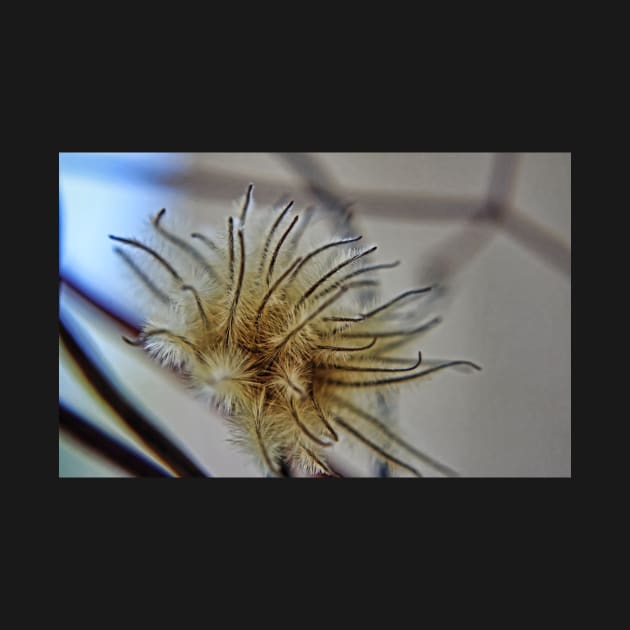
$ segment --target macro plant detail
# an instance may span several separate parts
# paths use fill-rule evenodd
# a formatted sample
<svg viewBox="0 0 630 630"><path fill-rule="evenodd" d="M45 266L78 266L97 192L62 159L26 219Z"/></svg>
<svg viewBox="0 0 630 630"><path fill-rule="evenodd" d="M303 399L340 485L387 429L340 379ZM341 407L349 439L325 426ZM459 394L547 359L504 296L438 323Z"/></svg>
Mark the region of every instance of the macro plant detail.
<svg viewBox="0 0 630 630"><path fill-rule="evenodd" d="M165 224L166 210L160 210L151 221L151 231L145 240L110 235L120 245L115 250L140 282L147 296L147 319L137 339L126 342L143 348L161 364L177 371L195 391L221 410L232 428L234 441L248 450L268 473L283 476L288 465L309 474L335 475L326 455L342 439L370 451L377 460L422 477L413 461L417 459L448 476L456 473L398 437L380 404L404 384L423 380L448 368L481 368L468 360L430 361L412 344L441 321L437 316L425 321L414 320L414 306L432 292L433 287L414 288L379 303L371 294L380 274L397 266L400 262L370 263L378 245L361 246L362 235L354 234L313 207L298 212L293 202L270 208L256 207L250 184L238 212L216 231L187 233ZM412 345L408 358L399 355Z"/></svg>

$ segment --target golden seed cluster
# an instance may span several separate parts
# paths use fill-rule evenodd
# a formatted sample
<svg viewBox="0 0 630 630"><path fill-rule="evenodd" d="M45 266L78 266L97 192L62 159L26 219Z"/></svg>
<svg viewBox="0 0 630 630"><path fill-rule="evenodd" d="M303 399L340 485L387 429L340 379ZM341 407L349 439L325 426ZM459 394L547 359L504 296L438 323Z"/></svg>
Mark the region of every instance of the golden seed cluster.
<svg viewBox="0 0 630 630"><path fill-rule="evenodd" d="M133 238L109 237L127 246L116 250L143 285L151 299L153 312L136 341L161 363L177 369L195 389L219 407L232 425L235 440L246 447L266 470L280 476L286 463L307 473L333 474L325 454L343 437L370 450L376 458L420 477L419 470L400 457L417 458L446 475L453 472L398 437L378 414L377 397L405 382L421 379L447 367L462 366L479 367L465 360L427 364L419 351L409 358L396 358L395 353L435 325L439 318L401 329L392 316L429 292L431 287L409 290L383 303L365 307L364 293L377 284L376 273L394 267L399 263L369 264L377 246L360 247L361 235L338 235L312 207L298 213L292 202L277 208L255 208L250 184L237 216L228 217L224 226L212 233L194 232L185 236L164 225L165 209L152 218L150 244ZM316 243L318 228L325 236Z"/></svg>

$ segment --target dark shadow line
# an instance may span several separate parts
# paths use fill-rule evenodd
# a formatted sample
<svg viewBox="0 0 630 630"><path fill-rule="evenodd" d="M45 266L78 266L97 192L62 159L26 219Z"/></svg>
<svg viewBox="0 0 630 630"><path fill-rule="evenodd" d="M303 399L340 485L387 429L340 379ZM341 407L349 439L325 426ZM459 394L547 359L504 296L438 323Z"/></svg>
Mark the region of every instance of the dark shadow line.
<svg viewBox="0 0 630 630"><path fill-rule="evenodd" d="M137 337L140 332L140 328L132 322L106 306L89 292L80 285L66 276L60 274L60 284L64 286L90 304L126 330L130 336Z"/></svg>
<svg viewBox="0 0 630 630"><path fill-rule="evenodd" d="M114 381L107 377L88 356L74 336L60 318L59 323L60 337L65 347L86 379L108 405L112 409L117 413L126 425L146 446L169 465L181 476L204 477L209 476L169 439L164 435L127 400L120 392Z"/></svg>
<svg viewBox="0 0 630 630"><path fill-rule="evenodd" d="M571 246L542 225L521 212L512 209L504 214L501 224L507 234L567 276L571 277Z"/></svg>
<svg viewBox="0 0 630 630"><path fill-rule="evenodd" d="M491 171L490 178L486 195L487 200L497 205L505 207L509 206L513 197L517 183L521 157L519 153L495 153Z"/></svg>
<svg viewBox="0 0 630 630"><path fill-rule="evenodd" d="M306 189L324 208L337 215L339 223L348 225L352 216L350 207L354 203L349 203L348 199L318 156L307 153L276 153L275 155L296 174L300 177Z"/></svg>
<svg viewBox="0 0 630 630"><path fill-rule="evenodd" d="M344 201L334 187L327 198L323 192L321 183L315 185L315 189L302 178L302 184L293 188L295 193L300 191L309 193L319 199L324 195L324 202L335 203L346 209L347 205L346 197L353 200L353 207L360 207L360 215L373 215L381 217L385 214L399 218L456 221L468 218L480 210L485 204L485 200L470 196L447 196L379 193L378 191L344 191ZM179 171L166 173L157 169L138 169L134 177L140 182L164 187L168 189L185 190L192 195L200 198L231 202L242 196L244 179L231 173L192 167L185 172ZM262 205L270 204L286 191L287 184L271 180L256 179L258 203ZM97 170L81 169L83 174L103 179L103 173ZM105 178L113 180L117 179L119 173L109 172ZM120 176L129 180L129 171L123 171ZM73 168L67 172L76 172Z"/></svg>
<svg viewBox="0 0 630 630"><path fill-rule="evenodd" d="M455 234L448 235L433 249L433 253L429 255L429 272L434 280L439 283L446 283L449 277L454 275L482 251L496 234L498 230L498 225L503 219L507 211L511 196L514 192L519 163L519 155L514 153L496 153L494 157L485 203L475 212Z"/></svg>
<svg viewBox="0 0 630 630"><path fill-rule="evenodd" d="M141 477L172 477L172 475L152 463L147 459L135 453L129 448L95 427L65 406L60 403L59 412L59 427L77 441L83 445L124 470L134 476Z"/></svg>

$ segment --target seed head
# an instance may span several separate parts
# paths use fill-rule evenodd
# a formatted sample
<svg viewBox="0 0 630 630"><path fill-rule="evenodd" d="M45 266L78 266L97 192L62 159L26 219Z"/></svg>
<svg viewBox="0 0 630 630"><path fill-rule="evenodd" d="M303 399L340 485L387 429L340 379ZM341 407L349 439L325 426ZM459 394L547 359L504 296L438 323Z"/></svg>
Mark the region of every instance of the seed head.
<svg viewBox="0 0 630 630"><path fill-rule="evenodd" d="M233 427L234 439L250 451L265 470L280 475L283 460L307 473L334 474L327 462L326 452L344 435L368 448L379 459L421 476L417 469L395 456L402 451L446 472L447 468L402 441L376 415L378 393L409 381L421 379L444 368L461 365L481 369L468 361L450 361L426 367L418 350L411 359L399 359L391 355L439 322L438 318L411 328L394 327L392 315L429 291L430 287L408 291L368 310L362 293L377 283L376 274L399 264L370 264L376 246L360 246L361 235L339 236L321 220L319 229L329 230L321 242L316 240L314 210L298 212L292 202L277 209L255 208L250 184L239 217L230 216L215 234L193 233L186 237L163 225L164 209L152 219L154 247L135 239L110 237L136 250L135 258L121 248L116 250L142 282L158 309L143 327L137 343L162 364L177 369L197 392L205 396L223 412Z"/></svg>

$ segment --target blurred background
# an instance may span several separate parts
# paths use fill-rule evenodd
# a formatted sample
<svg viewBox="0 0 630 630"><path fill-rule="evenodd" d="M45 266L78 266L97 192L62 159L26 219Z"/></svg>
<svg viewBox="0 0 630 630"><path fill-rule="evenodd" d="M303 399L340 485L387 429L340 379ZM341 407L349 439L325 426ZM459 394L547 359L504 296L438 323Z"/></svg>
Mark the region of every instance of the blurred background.
<svg viewBox="0 0 630 630"><path fill-rule="evenodd" d="M399 435L465 476L571 476L571 155L554 153L495 154L491 153L325 153L311 154L243 153L148 154L144 153L63 153L59 155L60 220L60 318L105 373L142 413L196 462L214 476L262 476L258 469L230 443L225 422L191 396L173 374L157 367L139 350L123 343L121 334L133 337L143 320L142 304L123 261L114 252L108 234L141 238L151 217L164 206L170 219L196 228L223 224L224 217L236 211L248 184L253 181L256 204L272 204L286 193L300 208L317 202L334 212L351 212L354 231L379 247L378 263L401 259L401 266L381 277L384 297L437 282L441 287L436 307L445 320L419 342L425 357L472 360L482 366L484 371L468 375L445 373L402 390L398 402ZM144 445L100 399L60 342L59 361L59 403L112 440L155 464ZM130 476L130 471L91 447L85 439L59 425L59 476ZM339 462L346 474L374 474L359 457Z"/></svg>

